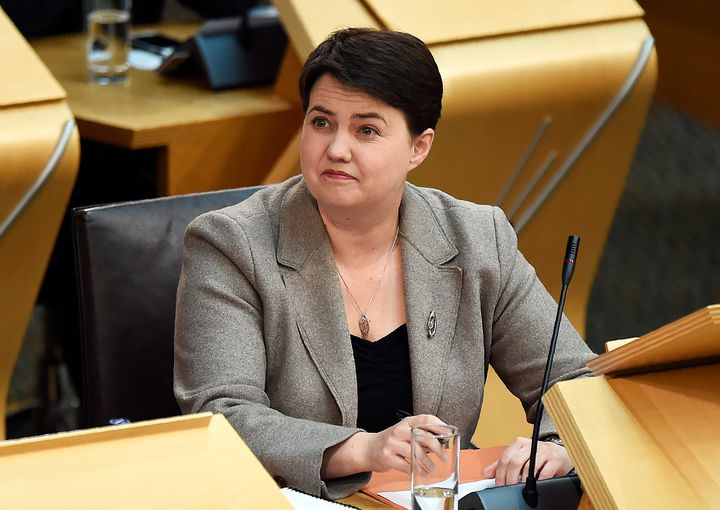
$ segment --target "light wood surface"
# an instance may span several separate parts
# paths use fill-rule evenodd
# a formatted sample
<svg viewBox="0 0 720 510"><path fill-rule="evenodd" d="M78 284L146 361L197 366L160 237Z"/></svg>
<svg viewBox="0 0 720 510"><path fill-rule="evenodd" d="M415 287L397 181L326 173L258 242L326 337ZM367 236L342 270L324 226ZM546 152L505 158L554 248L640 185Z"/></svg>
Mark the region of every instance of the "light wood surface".
<svg viewBox="0 0 720 510"><path fill-rule="evenodd" d="M655 444L659 445L668 461L704 503L706 508L720 508L717 496L720 492L720 442L717 438L717 428L720 423L720 364L716 363L691 368L654 372L628 377L609 378L609 382L615 392Z"/></svg>
<svg viewBox="0 0 720 510"><path fill-rule="evenodd" d="M634 0L605 0L601 2L587 2L583 0L545 0L541 2L522 0L507 0L500 2L493 0L458 0L442 5L441 19L427 14L438 9L436 0L363 0L373 14L385 28L412 33L427 43L432 44L513 34L530 31L555 29L586 24L637 18L644 13Z"/></svg>
<svg viewBox="0 0 720 510"><path fill-rule="evenodd" d="M3 77L2 90L0 97L0 106L10 106L44 101L61 100L65 99L65 92L56 80L50 75L29 46L27 42L0 7L0 46L2 50L3 65L0 71ZM11 80L11 74L20 71L19 79Z"/></svg>
<svg viewBox="0 0 720 510"><path fill-rule="evenodd" d="M381 26L360 0L334 0L330 2L323 0L273 0L275 5L279 11L283 25L300 60L304 61L314 48L320 44L330 33L339 29L349 27L361 27L380 28Z"/></svg>
<svg viewBox="0 0 720 510"><path fill-rule="evenodd" d="M720 443L716 438L720 412L720 305L710 305L600 356L588 363L598 377L560 383L553 387L544 399L566 445L595 508L720 508L716 495L720 490ZM679 362L691 363L685 368L676 368ZM634 375L623 375L629 369L634 371Z"/></svg>
<svg viewBox="0 0 720 510"><path fill-rule="evenodd" d="M110 509L136 509L263 508L283 510L292 508L267 472L223 416L206 414L195 415L52 435L0 443L0 507L5 508L44 509L50 504L55 509L97 508Z"/></svg>
<svg viewBox="0 0 720 510"><path fill-rule="evenodd" d="M363 510L388 510L389 506L363 493L359 492L347 498L342 498L339 502L355 506Z"/></svg>
<svg viewBox="0 0 720 510"><path fill-rule="evenodd" d="M578 510L594 510L594 508L589 498L586 493L583 493L578 508Z"/></svg>
<svg viewBox="0 0 720 510"><path fill-rule="evenodd" d="M639 337L631 337L633 338L620 339L612 340L605 342L605 351L608 352L612 351L629 343L637 339Z"/></svg>
<svg viewBox="0 0 720 510"><path fill-rule="evenodd" d="M695 360L720 359L720 303L706 307L644 335L636 341L628 343L601 356L590 360L587 364L595 374L610 374L632 370L694 361Z"/></svg>
<svg viewBox="0 0 720 510"><path fill-rule="evenodd" d="M657 41L658 53L661 64L659 70L657 94L661 99L686 112L703 122L712 124L715 129L720 129L720 101L717 94L720 89L720 68L717 64L720 60L720 2L709 0L639 0L646 12L645 19Z"/></svg>
<svg viewBox="0 0 720 510"><path fill-rule="evenodd" d="M64 99L64 92L4 13L0 9L0 43L3 49L3 64L0 69L0 101L3 105L0 109L0 225L4 224L38 179L57 145L66 122L73 117ZM0 439L5 438L5 416L9 385L14 367L60 225L77 173L79 158L79 137L76 129L72 132L66 151L47 181L0 238L0 352Z"/></svg>
<svg viewBox="0 0 720 510"><path fill-rule="evenodd" d="M720 489L720 444L716 439L716 431L720 418L720 364L613 379L602 376L559 383L551 388L544 400L558 427L594 508L601 509L631 508L635 509L720 508L716 495Z"/></svg>
<svg viewBox="0 0 720 510"><path fill-rule="evenodd" d="M259 184L287 143L301 121L298 107L274 92L272 87L245 88L213 92L201 79L167 78L155 72L131 69L129 81L119 85L99 85L88 81L85 63L85 36L78 34L34 40L33 47L67 92L68 103L77 120L82 138L130 149L157 148L162 152L159 161L159 188L163 194L176 194ZM195 23L152 27L169 36L182 40L192 35L198 27Z"/></svg>

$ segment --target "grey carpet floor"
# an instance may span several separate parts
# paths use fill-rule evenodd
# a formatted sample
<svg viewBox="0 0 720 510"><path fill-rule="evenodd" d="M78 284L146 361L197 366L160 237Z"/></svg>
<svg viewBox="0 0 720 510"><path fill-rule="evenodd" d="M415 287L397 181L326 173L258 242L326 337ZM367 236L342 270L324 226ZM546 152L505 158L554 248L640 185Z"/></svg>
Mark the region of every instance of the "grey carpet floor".
<svg viewBox="0 0 720 510"><path fill-rule="evenodd" d="M720 302L720 131L662 103L656 101L650 110L595 280L588 306L587 341L596 352L602 352L604 340L641 335L704 306Z"/></svg>

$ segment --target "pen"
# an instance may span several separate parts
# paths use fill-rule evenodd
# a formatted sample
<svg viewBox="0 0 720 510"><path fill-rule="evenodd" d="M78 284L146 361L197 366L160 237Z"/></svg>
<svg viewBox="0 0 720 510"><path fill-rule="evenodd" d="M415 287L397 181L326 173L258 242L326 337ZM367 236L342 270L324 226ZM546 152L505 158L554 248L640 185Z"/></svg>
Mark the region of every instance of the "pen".
<svg viewBox="0 0 720 510"><path fill-rule="evenodd" d="M396 415L397 421L401 421L405 418L409 417L412 415L410 413L404 410L398 410L396 413Z"/></svg>
<svg viewBox="0 0 720 510"><path fill-rule="evenodd" d="M398 421L398 422L403 420L405 418L412 416L410 413L404 410L400 410L396 411L396 417ZM442 438L437 438L438 442L443 446L447 445L447 440Z"/></svg>

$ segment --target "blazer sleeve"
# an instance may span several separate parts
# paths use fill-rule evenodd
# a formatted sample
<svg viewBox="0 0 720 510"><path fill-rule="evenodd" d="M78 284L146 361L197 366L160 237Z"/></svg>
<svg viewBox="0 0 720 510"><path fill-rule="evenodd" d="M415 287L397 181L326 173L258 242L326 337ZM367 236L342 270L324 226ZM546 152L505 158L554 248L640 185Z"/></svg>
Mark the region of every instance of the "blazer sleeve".
<svg viewBox="0 0 720 510"><path fill-rule="evenodd" d="M492 318L492 336L490 362L507 387L521 400L530 423L534 419L558 305L536 276L535 270L525 259L518 249L516 235L501 209L494 207L493 211L499 267L497 293ZM594 356L568 319L563 315L551 374L550 385L560 381L588 375L590 371L585 365L586 361ZM549 415L545 412L540 431L540 437L556 432Z"/></svg>
<svg viewBox="0 0 720 510"><path fill-rule="evenodd" d="M362 430L287 416L272 408L266 389L266 342L274 340L264 333L264 322L272 318L264 317L263 299L273 299L258 293L258 260L267 254L256 253L241 225L236 220L217 211L200 216L190 225L186 233L183 263L177 296L175 336L174 387L177 400L184 414L207 411L224 414L272 476L280 476L291 486L313 494L335 499L359 490L369 479L369 472L340 479L323 481L320 474L324 451ZM266 274L270 268L261 268Z"/></svg>

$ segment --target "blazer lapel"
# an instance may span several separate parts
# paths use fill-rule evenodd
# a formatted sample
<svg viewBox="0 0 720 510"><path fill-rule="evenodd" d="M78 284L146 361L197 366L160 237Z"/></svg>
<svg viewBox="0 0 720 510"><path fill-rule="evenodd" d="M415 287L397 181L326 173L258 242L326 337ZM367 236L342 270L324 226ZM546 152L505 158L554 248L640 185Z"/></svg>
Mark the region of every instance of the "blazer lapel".
<svg viewBox="0 0 720 510"><path fill-rule="evenodd" d="M413 392L414 414L437 414L446 376L447 360L457 321L462 285L462 271L461 267L445 264L458 254L457 249L446 237L428 203L410 186L406 186L401 211L402 256L404 267L404 280Z"/></svg>
<svg viewBox="0 0 720 510"><path fill-rule="evenodd" d="M357 418L357 384L350 335L347 325L341 292L329 240L314 200L302 182L288 193L280 211L277 262L296 270L283 276L289 301L294 306L300 335L313 361L335 399L340 411L343 426L355 427Z"/></svg>

